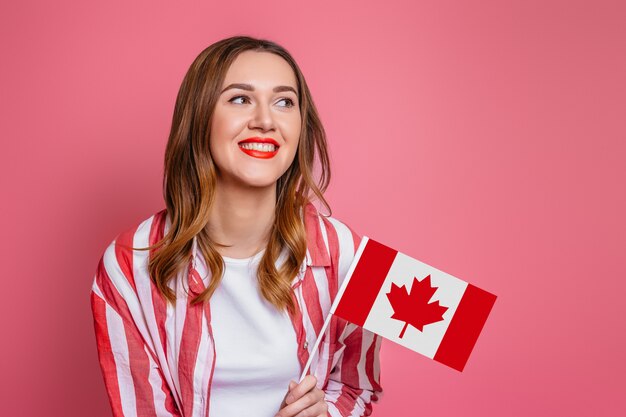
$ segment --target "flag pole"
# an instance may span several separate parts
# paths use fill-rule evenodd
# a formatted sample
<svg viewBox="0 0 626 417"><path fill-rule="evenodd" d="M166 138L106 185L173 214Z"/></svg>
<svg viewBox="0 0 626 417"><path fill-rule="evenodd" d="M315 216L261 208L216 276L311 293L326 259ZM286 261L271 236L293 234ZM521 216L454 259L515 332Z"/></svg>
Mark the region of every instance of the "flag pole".
<svg viewBox="0 0 626 417"><path fill-rule="evenodd" d="M305 366L298 382L299 384L303 380L307 373L312 362L313 358L317 352L320 343L325 333L325 331L332 317L332 313L329 312L327 316L320 332L317 338L310 355Z"/></svg>
<svg viewBox="0 0 626 417"><path fill-rule="evenodd" d="M349 269L340 289L339 289L328 314L318 336L301 375L298 383L302 382L308 371L312 362L313 358L318 351L319 346L332 317L341 298L354 271L354 270L369 239L367 236L363 236Z"/></svg>

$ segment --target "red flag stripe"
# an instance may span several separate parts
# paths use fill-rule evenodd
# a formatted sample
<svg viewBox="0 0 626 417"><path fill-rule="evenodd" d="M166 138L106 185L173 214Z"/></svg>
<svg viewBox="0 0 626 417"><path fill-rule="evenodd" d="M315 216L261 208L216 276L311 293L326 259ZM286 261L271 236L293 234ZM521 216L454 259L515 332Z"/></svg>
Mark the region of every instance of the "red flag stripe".
<svg viewBox="0 0 626 417"><path fill-rule="evenodd" d="M335 314L357 325L363 326L375 300L378 295L385 280L388 272L395 259L398 252L370 238L366 245L359 261L349 281L341 299L336 309Z"/></svg>
<svg viewBox="0 0 626 417"><path fill-rule="evenodd" d="M433 359L460 371L462 371L476 342L481 331L496 299L496 296L470 284L469 283L459 304Z"/></svg>

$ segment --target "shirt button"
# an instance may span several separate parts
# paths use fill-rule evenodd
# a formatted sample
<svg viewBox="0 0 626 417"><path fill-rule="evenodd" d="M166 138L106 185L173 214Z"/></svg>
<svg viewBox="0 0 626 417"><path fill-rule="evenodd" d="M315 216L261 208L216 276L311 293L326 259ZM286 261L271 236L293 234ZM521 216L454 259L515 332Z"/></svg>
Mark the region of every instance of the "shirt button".
<svg viewBox="0 0 626 417"><path fill-rule="evenodd" d="M307 349L308 347L308 341L305 341L303 345L303 349Z"/></svg>

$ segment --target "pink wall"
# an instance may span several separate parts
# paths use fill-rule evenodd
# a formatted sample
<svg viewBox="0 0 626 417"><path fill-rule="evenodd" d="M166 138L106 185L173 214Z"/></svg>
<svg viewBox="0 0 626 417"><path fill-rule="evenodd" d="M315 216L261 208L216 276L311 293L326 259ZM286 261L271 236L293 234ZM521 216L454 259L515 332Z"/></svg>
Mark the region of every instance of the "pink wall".
<svg viewBox="0 0 626 417"><path fill-rule="evenodd" d="M190 62L207 45L228 35L247 34L274 39L292 51L306 75L329 136L335 177L328 193L335 215L357 230L497 294L499 298L463 374L388 342L383 345L381 377L385 392L374 416L626 416L624 385L626 341L623 302L625 283L626 211L626 123L626 7L619 1L547 1L415 2L390 0L382 2L236 2L232 6L195 2L188 3L43 1L3 2L0 13L2 56L1 76L2 168L3 291L1 307L2 416L110 416L110 412L97 362L88 294L97 260L114 235L164 207L160 191L163 153L177 89Z"/></svg>

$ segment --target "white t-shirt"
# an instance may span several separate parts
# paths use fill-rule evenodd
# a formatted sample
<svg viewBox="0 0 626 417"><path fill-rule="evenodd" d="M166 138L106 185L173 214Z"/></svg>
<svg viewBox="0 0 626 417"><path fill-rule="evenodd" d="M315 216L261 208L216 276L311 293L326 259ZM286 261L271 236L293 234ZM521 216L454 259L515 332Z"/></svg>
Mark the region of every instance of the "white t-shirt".
<svg viewBox="0 0 626 417"><path fill-rule="evenodd" d="M265 250L249 258L241 259L223 257L225 265L225 272L220 284L210 299L211 321L216 351L216 360L210 395L210 415L222 417L270 417L276 414L287 391L290 380L299 381L300 366L297 356L297 343L295 331L287 312L280 312L271 304L264 299L259 290L256 274L258 265Z"/></svg>

